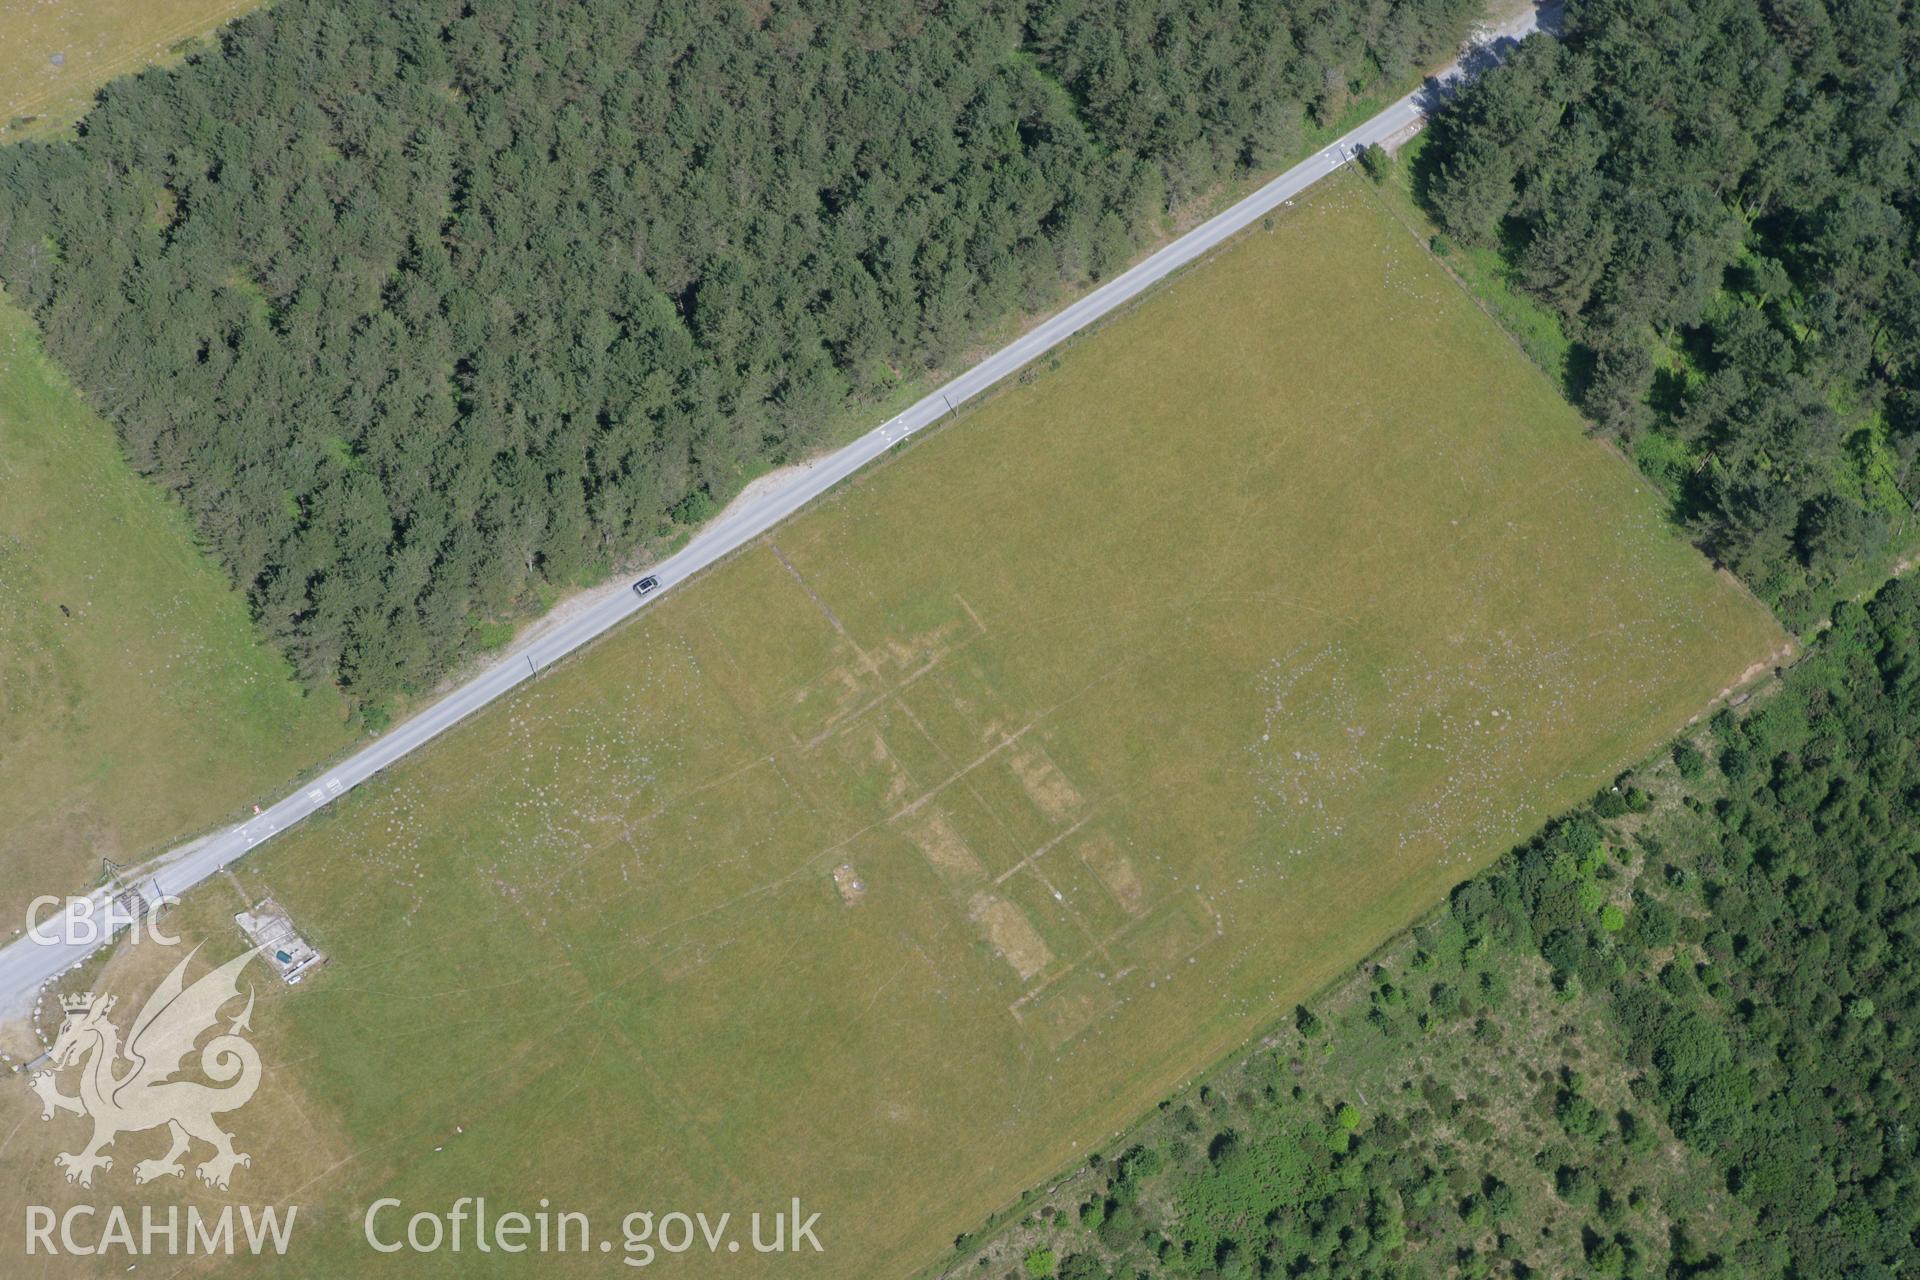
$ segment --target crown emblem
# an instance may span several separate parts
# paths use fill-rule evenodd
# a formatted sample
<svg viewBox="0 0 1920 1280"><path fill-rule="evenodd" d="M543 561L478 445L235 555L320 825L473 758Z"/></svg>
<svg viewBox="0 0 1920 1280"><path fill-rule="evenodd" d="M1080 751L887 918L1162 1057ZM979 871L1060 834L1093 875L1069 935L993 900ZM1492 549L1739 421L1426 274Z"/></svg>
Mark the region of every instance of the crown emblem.
<svg viewBox="0 0 1920 1280"><path fill-rule="evenodd" d="M95 998L93 992L89 991L75 995L61 996L60 1001L63 1011L69 1014L85 1014L91 1011Z"/></svg>

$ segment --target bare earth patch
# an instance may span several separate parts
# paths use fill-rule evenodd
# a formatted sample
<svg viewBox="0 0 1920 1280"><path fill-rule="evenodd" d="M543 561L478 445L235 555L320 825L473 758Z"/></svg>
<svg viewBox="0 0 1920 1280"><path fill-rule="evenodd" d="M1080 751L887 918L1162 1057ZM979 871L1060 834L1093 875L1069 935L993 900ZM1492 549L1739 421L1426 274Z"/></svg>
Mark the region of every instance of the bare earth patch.
<svg viewBox="0 0 1920 1280"><path fill-rule="evenodd" d="M1053 956L1030 922L1017 906L991 894L975 894L969 905L969 916L979 924L998 955L1013 967L1024 982L1050 965Z"/></svg>

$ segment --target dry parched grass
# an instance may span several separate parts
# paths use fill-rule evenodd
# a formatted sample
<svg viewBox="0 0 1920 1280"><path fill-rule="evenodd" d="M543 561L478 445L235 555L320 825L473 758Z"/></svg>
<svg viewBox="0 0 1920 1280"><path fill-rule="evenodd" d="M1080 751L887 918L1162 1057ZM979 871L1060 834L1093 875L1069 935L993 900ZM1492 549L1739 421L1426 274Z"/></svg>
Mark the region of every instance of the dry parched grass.
<svg viewBox="0 0 1920 1280"><path fill-rule="evenodd" d="M896 1275L930 1260L989 1211L1085 1151L1406 924L1453 883L1666 738L1780 636L1770 618L1666 529L1646 492L1420 250L1361 193L1334 184L1066 354L1060 366L923 443L734 560L249 863L335 963L283 1006L310 1097L335 1109L356 1158L307 1190L332 1213L304 1243L312 1266L343 1275L361 1258L354 1208L384 1194L427 1205L481 1193L500 1206L548 1197L612 1222L630 1207L763 1211L797 1196L823 1214L821 1259L681 1258L686 1274ZM492 1274L604 1274L603 1258L495 1258ZM865 887L851 911L834 876L853 866Z"/></svg>

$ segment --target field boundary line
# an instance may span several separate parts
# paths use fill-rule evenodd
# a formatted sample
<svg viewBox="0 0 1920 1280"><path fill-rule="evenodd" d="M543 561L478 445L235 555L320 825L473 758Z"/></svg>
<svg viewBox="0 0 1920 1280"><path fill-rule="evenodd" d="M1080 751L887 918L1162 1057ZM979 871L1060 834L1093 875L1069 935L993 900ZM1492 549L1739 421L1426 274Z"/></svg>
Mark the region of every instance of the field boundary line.
<svg viewBox="0 0 1920 1280"><path fill-rule="evenodd" d="M834 629L851 647L863 667L876 677L881 674L877 665L855 639L827 603L807 581L795 565L780 549L771 536L764 541L772 554L788 572Z"/></svg>

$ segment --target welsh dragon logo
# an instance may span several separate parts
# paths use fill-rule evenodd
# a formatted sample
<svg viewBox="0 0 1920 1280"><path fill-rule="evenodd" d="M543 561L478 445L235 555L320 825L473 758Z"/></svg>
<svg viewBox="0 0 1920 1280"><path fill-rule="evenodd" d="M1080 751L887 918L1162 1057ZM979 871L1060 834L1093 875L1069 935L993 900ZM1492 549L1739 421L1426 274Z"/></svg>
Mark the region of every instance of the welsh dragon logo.
<svg viewBox="0 0 1920 1280"><path fill-rule="evenodd" d="M110 1170L114 1160L104 1152L120 1134L167 1127L172 1145L160 1158L140 1160L134 1167L136 1184L185 1173L181 1161L196 1139L213 1147L213 1156L196 1167L197 1176L210 1187L225 1190L235 1166L250 1165L250 1156L236 1151L214 1116L239 1108L253 1097L262 1075L258 1051L239 1033L249 1028L255 998L249 987L246 1007L200 1049L199 1066L206 1077L222 1087L175 1078L204 1032L219 1026L221 1008L240 996L236 977L258 951L251 949L187 986L183 978L192 954L182 960L148 997L122 1042L120 1029L108 1018L117 1000L95 998L92 993L62 999L65 1020L49 1055L53 1067L34 1076L31 1086L42 1101L44 1121L63 1111L93 1118L93 1136L81 1151L54 1156L69 1182L90 1188L96 1170ZM56 1073L78 1067L78 1095L60 1093Z"/></svg>

